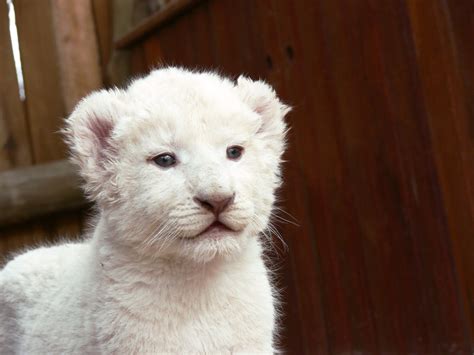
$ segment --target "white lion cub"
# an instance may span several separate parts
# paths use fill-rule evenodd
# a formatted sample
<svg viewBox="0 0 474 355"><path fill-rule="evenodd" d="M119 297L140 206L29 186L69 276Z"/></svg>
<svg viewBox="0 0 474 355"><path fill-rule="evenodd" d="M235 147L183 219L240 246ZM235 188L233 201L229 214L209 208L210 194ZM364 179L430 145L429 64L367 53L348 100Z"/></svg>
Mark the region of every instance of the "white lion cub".
<svg viewBox="0 0 474 355"><path fill-rule="evenodd" d="M65 132L74 163L79 167L86 193L98 205L98 221L91 236L83 241L30 251L11 260L0 273L0 353L39 354L109 354L272 353L275 330L275 298L264 263L259 235L267 226L275 199L275 190L280 184L280 160L285 144L285 115L289 110L276 96L272 88L263 82L240 77L235 83L214 73L198 73L176 68L164 68L132 82L126 90L103 90L92 94L81 101L66 122Z"/></svg>

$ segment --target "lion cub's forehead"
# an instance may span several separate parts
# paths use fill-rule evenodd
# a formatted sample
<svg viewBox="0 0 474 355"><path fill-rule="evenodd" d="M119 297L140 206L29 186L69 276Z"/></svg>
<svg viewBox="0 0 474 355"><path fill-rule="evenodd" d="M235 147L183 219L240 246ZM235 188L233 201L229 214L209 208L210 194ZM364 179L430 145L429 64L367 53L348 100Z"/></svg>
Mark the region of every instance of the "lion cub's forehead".
<svg viewBox="0 0 474 355"><path fill-rule="evenodd" d="M166 72L151 75L134 83L128 90L128 94L137 112L140 112L140 119L132 125L141 125L140 131L145 131L147 136L153 134L155 138L169 143L170 141L184 143L189 140L200 138L217 141L233 139L237 141L244 139L256 132L259 126L259 116L254 112L241 100L234 85L229 81L210 74L182 73L173 69L170 73Z"/></svg>
<svg viewBox="0 0 474 355"><path fill-rule="evenodd" d="M169 68L152 72L151 74L144 78L134 81L127 91L128 95L147 104L159 104L163 105L167 103L172 104L186 105L186 103L193 105L201 104L206 106L211 100L220 101L233 101L236 97L236 91L233 83L227 79L218 76L212 73L195 73L174 68Z"/></svg>

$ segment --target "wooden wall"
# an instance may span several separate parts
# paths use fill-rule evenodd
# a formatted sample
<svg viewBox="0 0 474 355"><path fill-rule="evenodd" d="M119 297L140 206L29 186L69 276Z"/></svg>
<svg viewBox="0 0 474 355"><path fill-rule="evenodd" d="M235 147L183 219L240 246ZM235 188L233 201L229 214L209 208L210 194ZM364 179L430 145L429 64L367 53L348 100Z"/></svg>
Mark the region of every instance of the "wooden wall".
<svg viewBox="0 0 474 355"><path fill-rule="evenodd" d="M474 2L467 0L450 1L434 0L345 0L297 1L207 0L167 21L157 21L154 14L140 27L117 42L118 46L131 51L132 74L137 75L160 63L199 68L216 68L231 76L246 73L255 78L264 78L274 85L283 100L295 107L288 120L292 128L285 172L286 183L282 193L284 208L298 219L300 226L282 225L281 230L289 246L281 273L285 315L282 320L284 349L293 354L473 354L474 334L474 43Z"/></svg>
<svg viewBox="0 0 474 355"><path fill-rule="evenodd" d="M72 109L77 101L84 95L102 85L102 73L96 36L93 1L75 0L66 2L59 0L38 1L14 0L16 20L24 80L26 99L20 100L9 31L8 9L5 1L0 1L0 171L54 161L66 158L66 150L58 131L62 126L63 119ZM75 237L82 229L84 220L82 211L72 212L64 212L19 224L0 227L0 265L9 254L39 243L50 242L63 237ZM101 10L101 3L105 1L95 0L96 8Z"/></svg>

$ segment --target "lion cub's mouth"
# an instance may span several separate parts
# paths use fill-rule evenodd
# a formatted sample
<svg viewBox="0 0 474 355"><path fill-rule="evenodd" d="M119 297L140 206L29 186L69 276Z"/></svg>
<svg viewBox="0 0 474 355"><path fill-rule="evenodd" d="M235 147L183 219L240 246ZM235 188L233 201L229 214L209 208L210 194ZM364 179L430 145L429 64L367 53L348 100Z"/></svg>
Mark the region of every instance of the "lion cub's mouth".
<svg viewBox="0 0 474 355"><path fill-rule="evenodd" d="M226 235L233 234L237 233L236 232L225 224L217 220L216 220L205 229L194 237L193 238L193 239L198 238L217 238L222 237Z"/></svg>

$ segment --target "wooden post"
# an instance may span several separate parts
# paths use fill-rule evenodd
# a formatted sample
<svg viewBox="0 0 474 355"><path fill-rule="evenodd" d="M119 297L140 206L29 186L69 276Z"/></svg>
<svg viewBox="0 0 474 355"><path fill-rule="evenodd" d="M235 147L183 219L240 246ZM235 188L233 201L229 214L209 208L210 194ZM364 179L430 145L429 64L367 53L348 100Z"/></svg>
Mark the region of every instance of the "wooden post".
<svg viewBox="0 0 474 355"><path fill-rule="evenodd" d="M16 169L0 173L0 217L0 226L23 221L36 217L56 212L77 209L85 205L86 201L81 190L78 176L75 168L67 160Z"/></svg>

